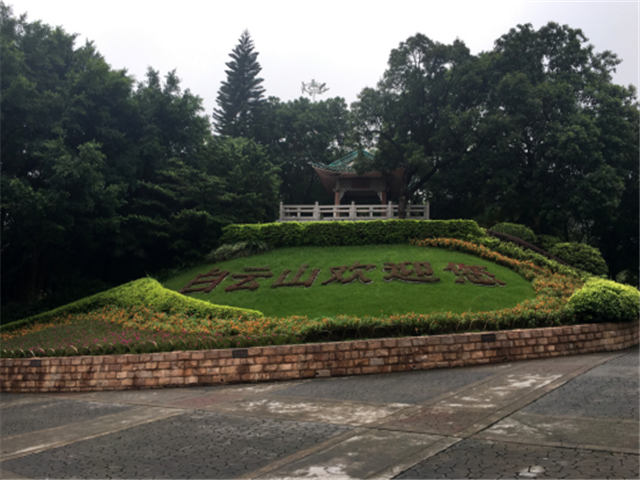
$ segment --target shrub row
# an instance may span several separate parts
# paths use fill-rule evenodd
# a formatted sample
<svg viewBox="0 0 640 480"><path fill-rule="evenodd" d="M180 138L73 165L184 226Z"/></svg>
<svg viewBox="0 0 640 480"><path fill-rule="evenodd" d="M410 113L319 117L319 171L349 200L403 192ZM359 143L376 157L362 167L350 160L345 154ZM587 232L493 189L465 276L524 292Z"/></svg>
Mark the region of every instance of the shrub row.
<svg viewBox="0 0 640 480"><path fill-rule="evenodd" d="M191 298L165 288L156 280L149 278L143 278L91 296L26 319L0 326L0 332L7 332L30 325L48 322L59 317L71 314L87 313L107 306L126 307L146 305L159 312L168 312L175 311L191 315L196 315L201 317L234 318L245 316L262 316L262 313L258 311L233 307L215 305L204 301Z"/></svg>
<svg viewBox="0 0 640 480"><path fill-rule="evenodd" d="M466 240L473 240L482 238L486 235L474 220L376 220L375 221L295 222L260 224L242 224L230 225L224 228L221 240L223 244L251 241L262 241L276 248L283 247L314 246L351 246L377 244L392 244L405 243L414 238L426 238L445 237Z"/></svg>

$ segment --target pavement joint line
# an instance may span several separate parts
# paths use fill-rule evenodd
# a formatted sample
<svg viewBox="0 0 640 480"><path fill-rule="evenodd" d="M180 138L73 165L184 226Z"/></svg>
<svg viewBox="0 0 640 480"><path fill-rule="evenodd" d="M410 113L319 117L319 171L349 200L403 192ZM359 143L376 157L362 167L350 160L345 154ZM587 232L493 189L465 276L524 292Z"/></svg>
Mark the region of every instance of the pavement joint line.
<svg viewBox="0 0 640 480"><path fill-rule="evenodd" d="M489 430L486 430L475 435L475 439L493 441L505 443L551 446L566 448L583 449L613 452L619 452L640 455L640 448L631 448L620 446L597 445L585 443L556 442L539 439L533 440L528 437L506 437L494 433ZM515 416L519 419L523 416L536 418L543 422L553 422L559 420L572 420L585 421L608 424L607 423L623 424L623 426L638 427L638 421L633 419L626 419L607 417L586 417L562 415L544 415L540 414L516 412Z"/></svg>
<svg viewBox="0 0 640 480"><path fill-rule="evenodd" d="M0 409L3 409L15 406L26 405L43 402L48 400L52 397L45 395L37 394L34 396L25 396L22 398L17 399L13 401L6 401L2 402L2 396L0 393Z"/></svg>
<svg viewBox="0 0 640 480"><path fill-rule="evenodd" d="M274 461L262 467L233 478L243 480L250 480L264 478L266 475L287 465L316 453L327 450L349 439L366 433L371 429L364 427L359 427L331 438L314 446L308 448Z"/></svg>
<svg viewBox="0 0 640 480"><path fill-rule="evenodd" d="M22 457L48 450L91 439L114 433L120 431L172 417L180 414L180 411L170 412L165 412L151 418L144 418L132 421L124 425L119 424L119 420L126 414L130 415L144 412L149 413L149 408L141 408L123 412L102 416L89 420L81 421L37 431L5 437L1 441L6 445L10 440L28 439L31 437L41 437L47 434L54 434L58 431L67 431L72 428L82 431L87 430L92 425L107 422L113 418L112 424L117 425L111 428L101 431L92 435L79 435L75 437L43 444L9 453L0 455L0 462ZM162 409L160 406L155 408Z"/></svg>
<svg viewBox="0 0 640 480"><path fill-rule="evenodd" d="M508 439L486 436L473 436L479 441L486 441L497 442L505 444L530 445L535 446L546 446L562 448L592 450L616 453L624 453L638 455L640 456L640 450L623 447L616 447L614 448L600 445L582 444L578 444L563 442L535 441L529 441L525 438L521 439Z"/></svg>

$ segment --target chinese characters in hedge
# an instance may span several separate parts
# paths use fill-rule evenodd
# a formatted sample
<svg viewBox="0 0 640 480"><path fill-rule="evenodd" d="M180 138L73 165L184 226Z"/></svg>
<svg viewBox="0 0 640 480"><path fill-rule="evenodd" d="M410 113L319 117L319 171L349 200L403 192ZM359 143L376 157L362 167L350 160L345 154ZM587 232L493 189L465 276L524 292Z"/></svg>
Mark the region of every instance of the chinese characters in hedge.
<svg viewBox="0 0 640 480"><path fill-rule="evenodd" d="M215 268L205 274L200 274L179 291L184 294L200 292L209 293L228 277L235 282L225 287L225 292L232 292L242 290L253 291L261 287L257 280L270 278L274 276L269 266L262 267L246 267L243 273L233 273ZM399 281L407 283L426 284L440 283L441 278L436 276L430 262L406 262L397 263L385 262L382 269L386 274L383 278L385 282ZM443 270L454 275L456 284L469 283L482 286L505 286L505 283L498 279L483 266L449 263ZM320 283L324 286L334 283L345 285L358 281L363 284L374 283L371 279L367 277L367 272L378 268L373 264L362 264L356 262L352 265L346 265L330 267L331 277ZM300 287L309 288L313 286L320 273L320 269L313 269L307 273L309 265L303 263L292 277L292 270L284 269L272 284L270 288L291 287Z"/></svg>

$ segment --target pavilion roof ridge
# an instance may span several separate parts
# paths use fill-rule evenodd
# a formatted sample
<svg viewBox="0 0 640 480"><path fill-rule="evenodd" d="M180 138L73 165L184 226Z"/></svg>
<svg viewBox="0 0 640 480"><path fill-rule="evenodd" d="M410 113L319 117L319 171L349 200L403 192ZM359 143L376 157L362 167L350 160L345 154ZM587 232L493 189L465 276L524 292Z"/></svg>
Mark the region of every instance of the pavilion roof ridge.
<svg viewBox="0 0 640 480"><path fill-rule="evenodd" d="M351 166L359 154L359 150L355 150L327 165L317 162L309 162L313 167L325 170L348 173L355 173L355 169ZM373 161L375 155L365 150L361 150L367 160Z"/></svg>

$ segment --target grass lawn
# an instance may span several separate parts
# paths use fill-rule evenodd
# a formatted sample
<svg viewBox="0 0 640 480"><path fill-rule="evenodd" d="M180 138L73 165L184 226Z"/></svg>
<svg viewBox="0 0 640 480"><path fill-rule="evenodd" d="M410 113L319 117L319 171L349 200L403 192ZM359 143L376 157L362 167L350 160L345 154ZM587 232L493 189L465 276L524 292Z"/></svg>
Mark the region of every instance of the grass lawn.
<svg viewBox="0 0 640 480"><path fill-rule="evenodd" d="M526 299L534 299L535 293L530 283L512 270L468 254L439 249L404 245L378 245L354 247L319 247L283 248L261 255L224 262L215 265L222 270L228 270L233 274L244 273L246 267L270 267L273 277L256 279L260 287L255 291L241 290L225 293L225 287L237 282L229 276L210 293L193 293L188 296L216 304L256 309L268 316L281 317L302 314L310 318L329 317L343 314L361 316L367 315L376 316L395 314L445 312L455 313L489 311L512 307ZM383 271L384 262L418 262L430 263L440 282L431 284L411 284L395 280L387 282L382 278L389 273ZM490 287L455 283L456 276L444 269L450 263L483 266L498 279L505 283L504 287ZM323 287L322 282L331 278L330 267L355 264L376 264L376 269L363 273L374 283L364 285L358 281L345 285L335 282ZM285 268L292 271L286 281L291 280L302 264L310 265L301 280L306 280L312 269L319 268L321 271L313 287L270 287ZM199 274L208 272L214 265L203 265L164 282L166 288L178 291ZM345 272L345 278L352 273Z"/></svg>

